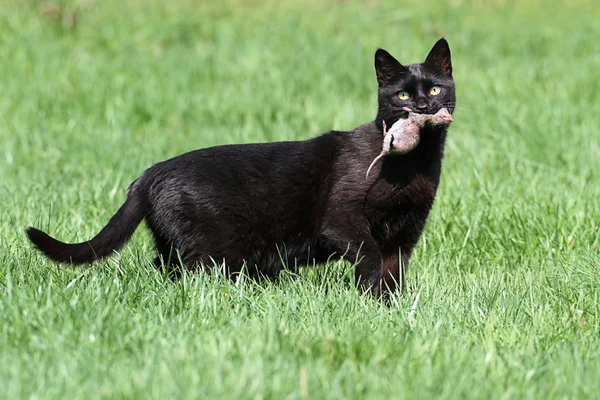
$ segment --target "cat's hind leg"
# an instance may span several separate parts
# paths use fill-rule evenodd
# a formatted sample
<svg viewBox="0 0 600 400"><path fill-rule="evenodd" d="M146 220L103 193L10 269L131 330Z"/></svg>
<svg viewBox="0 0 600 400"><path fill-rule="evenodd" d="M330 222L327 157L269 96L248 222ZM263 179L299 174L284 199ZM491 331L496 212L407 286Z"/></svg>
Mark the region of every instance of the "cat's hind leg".
<svg viewBox="0 0 600 400"><path fill-rule="evenodd" d="M153 232L155 244L158 253L153 262L154 266L160 271L167 274L173 280L178 280L181 276L181 267L179 264L178 254L173 245L163 237Z"/></svg>

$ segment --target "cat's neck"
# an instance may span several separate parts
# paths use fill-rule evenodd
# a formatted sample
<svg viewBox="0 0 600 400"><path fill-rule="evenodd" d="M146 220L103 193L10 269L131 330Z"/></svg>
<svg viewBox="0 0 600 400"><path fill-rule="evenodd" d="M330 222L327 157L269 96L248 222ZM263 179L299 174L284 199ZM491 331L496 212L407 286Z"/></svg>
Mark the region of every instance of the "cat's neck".
<svg viewBox="0 0 600 400"><path fill-rule="evenodd" d="M379 133L383 133L383 123L384 119L378 114L373 123L375 127ZM389 119L391 120L385 120L387 128L389 129L397 120L398 122L399 118L394 119L396 120Z"/></svg>
<svg viewBox="0 0 600 400"><path fill-rule="evenodd" d="M404 155L393 155L389 156L394 162L388 164L390 168L395 169L397 174L401 175L405 174L410 175L416 174L426 176L437 186L439 182L447 132L448 127L428 128L422 128L420 134L421 138L419 143L415 149ZM377 125L377 121L374 121L369 124L370 140L376 142L380 150L383 140L382 129Z"/></svg>
<svg viewBox="0 0 600 400"><path fill-rule="evenodd" d="M396 117L392 118L384 118L381 114L379 111L378 113L374 121L373 121L379 132L382 133L383 131L383 122L384 120L388 129L399 120L400 120L400 117L401 113L396 113Z"/></svg>
<svg viewBox="0 0 600 400"><path fill-rule="evenodd" d="M373 122L366 123L355 128L353 131L365 137L368 137L377 135L381 135L382 137L383 132L382 125L378 126L376 122L377 121L371 121Z"/></svg>

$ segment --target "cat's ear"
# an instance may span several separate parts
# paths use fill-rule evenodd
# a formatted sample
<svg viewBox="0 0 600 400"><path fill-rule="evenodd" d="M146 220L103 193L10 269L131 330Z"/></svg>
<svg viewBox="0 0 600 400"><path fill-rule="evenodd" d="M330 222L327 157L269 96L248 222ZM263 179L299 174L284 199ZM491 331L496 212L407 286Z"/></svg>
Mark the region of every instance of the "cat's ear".
<svg viewBox="0 0 600 400"><path fill-rule="evenodd" d="M400 64L393 56L386 51L382 49L378 49L375 54L375 68L378 82L380 87L385 86L392 82L401 75L404 71L405 67Z"/></svg>
<svg viewBox="0 0 600 400"><path fill-rule="evenodd" d="M440 38L435 44L432 48L424 63L427 66L442 73L445 76L450 77L452 76L452 72L451 55L449 46L447 41L443 38Z"/></svg>

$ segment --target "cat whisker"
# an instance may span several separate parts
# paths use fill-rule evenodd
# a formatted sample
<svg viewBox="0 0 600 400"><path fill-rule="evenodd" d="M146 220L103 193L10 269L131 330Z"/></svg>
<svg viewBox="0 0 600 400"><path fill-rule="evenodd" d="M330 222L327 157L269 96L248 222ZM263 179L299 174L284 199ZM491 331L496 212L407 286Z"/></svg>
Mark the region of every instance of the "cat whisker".
<svg viewBox="0 0 600 400"><path fill-rule="evenodd" d="M461 105L457 108L454 110L459 110L476 111L485 110L486 107L483 107L478 105L474 105L461 103ZM442 107L450 108L454 108L456 107L456 103L449 102L447 103L442 103ZM492 105L489 106L492 107Z"/></svg>
<svg viewBox="0 0 600 400"><path fill-rule="evenodd" d="M403 110L400 110L400 111L388 114L385 114L382 119L388 121L386 120L391 120L395 119L399 117L403 117L407 116L407 112Z"/></svg>

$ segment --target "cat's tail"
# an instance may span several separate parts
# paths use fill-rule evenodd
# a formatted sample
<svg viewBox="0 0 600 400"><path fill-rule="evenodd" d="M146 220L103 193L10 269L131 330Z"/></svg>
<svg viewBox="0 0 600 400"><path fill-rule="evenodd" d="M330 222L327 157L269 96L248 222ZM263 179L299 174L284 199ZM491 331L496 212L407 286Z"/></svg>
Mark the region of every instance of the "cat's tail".
<svg viewBox="0 0 600 400"><path fill-rule="evenodd" d="M85 264L109 256L112 252L120 249L130 238L147 213L148 205L148 199L137 180L130 187L125 202L99 233L92 239L83 243L70 244L64 243L55 239L38 229L30 227L26 231L27 235L35 247L51 259L57 262L77 264Z"/></svg>

